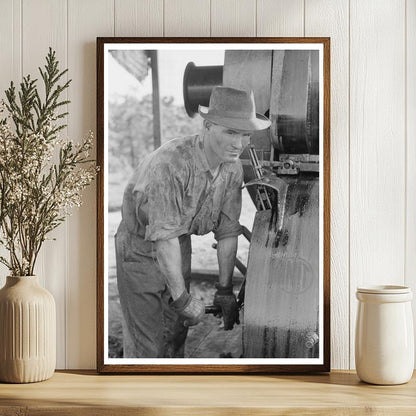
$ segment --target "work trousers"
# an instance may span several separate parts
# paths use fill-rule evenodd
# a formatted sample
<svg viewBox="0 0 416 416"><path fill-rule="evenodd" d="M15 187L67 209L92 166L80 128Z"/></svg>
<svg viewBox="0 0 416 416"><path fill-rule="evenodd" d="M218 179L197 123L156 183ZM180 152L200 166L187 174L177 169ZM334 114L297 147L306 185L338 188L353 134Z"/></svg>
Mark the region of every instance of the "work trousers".
<svg viewBox="0 0 416 416"><path fill-rule="evenodd" d="M149 246L150 242L140 241L140 237L131 234L121 224L115 237L117 272L117 281L123 318L123 344L124 358L183 358L186 337L188 329L183 325L183 319L168 305L171 295L166 283L166 279L161 271L156 258L148 254L144 255L136 247ZM190 236L179 236L182 260L182 270L186 288L189 292L191 272L191 241Z"/></svg>

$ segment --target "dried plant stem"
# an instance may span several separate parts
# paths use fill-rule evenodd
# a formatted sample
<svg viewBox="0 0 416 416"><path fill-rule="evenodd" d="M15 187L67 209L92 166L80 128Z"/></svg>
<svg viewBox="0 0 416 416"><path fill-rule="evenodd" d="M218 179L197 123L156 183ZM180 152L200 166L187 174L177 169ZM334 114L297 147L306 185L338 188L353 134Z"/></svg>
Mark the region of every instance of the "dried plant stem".
<svg viewBox="0 0 416 416"><path fill-rule="evenodd" d="M30 75L23 78L18 93L13 83L6 92L7 102L0 106L0 115L6 112L6 117L0 118L0 242L9 252L9 259L0 256L0 262L8 267L12 275L33 275L36 262L41 248L49 233L61 224L70 213L71 208L81 204L81 194L85 187L89 185L96 175L95 161L90 159L89 155L93 142L92 133L79 144L61 140L58 134L66 125L57 122L68 114L59 110L70 101L60 99L61 94L68 88L70 81L58 84L68 70L60 71L54 52L50 49L46 59L45 67L39 70L44 85L45 95L41 99L37 87L37 80L30 79ZM58 160L55 164L52 160Z"/></svg>

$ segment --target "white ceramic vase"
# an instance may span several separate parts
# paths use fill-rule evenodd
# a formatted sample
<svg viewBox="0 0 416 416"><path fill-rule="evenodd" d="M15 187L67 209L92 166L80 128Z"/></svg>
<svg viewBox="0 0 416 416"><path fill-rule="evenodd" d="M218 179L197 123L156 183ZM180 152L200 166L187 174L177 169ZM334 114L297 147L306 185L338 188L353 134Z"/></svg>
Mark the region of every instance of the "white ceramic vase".
<svg viewBox="0 0 416 416"><path fill-rule="evenodd" d="M402 286L374 286L367 288L358 288L356 295L359 301L357 318L355 348L355 361L357 373L361 380L368 383L384 385L402 384L408 382L412 376L414 365L414 340L413 321L411 305L412 295L410 288Z"/></svg>
<svg viewBox="0 0 416 416"><path fill-rule="evenodd" d="M20 277L8 276L4 287L0 291L0 381L12 383L25 383L36 382L48 379L53 375L56 364L56 314L54 298L47 290L39 286L37 276L24 276Z"/></svg>

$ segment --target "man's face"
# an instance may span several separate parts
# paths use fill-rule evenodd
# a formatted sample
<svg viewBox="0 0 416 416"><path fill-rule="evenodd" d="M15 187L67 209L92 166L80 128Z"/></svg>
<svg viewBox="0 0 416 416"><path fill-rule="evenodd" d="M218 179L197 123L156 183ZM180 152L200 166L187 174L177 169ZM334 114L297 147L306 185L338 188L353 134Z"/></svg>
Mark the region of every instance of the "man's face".
<svg viewBox="0 0 416 416"><path fill-rule="evenodd" d="M251 132L237 130L210 123L207 127L208 129L209 143L210 149L221 162L236 162L244 149L249 144Z"/></svg>

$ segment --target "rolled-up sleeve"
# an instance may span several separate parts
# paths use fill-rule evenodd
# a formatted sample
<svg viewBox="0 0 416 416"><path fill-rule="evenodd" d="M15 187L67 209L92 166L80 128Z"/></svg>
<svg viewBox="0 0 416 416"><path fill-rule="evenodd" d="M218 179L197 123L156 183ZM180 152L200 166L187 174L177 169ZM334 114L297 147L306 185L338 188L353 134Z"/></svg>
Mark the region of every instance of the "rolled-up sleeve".
<svg viewBox="0 0 416 416"><path fill-rule="evenodd" d="M145 191L148 199L148 225L146 226L145 239L149 241L166 240L178 237L188 231L189 225L182 214L182 206L184 191L183 181L181 179L181 173L174 167L168 163L158 165L152 169L150 182Z"/></svg>
<svg viewBox="0 0 416 416"><path fill-rule="evenodd" d="M243 173L241 165L240 164L238 171L231 182L230 186L227 190L221 210L217 227L214 230L214 236L217 241L225 238L238 236L242 233L242 229L239 220L241 212L242 202L242 195Z"/></svg>

